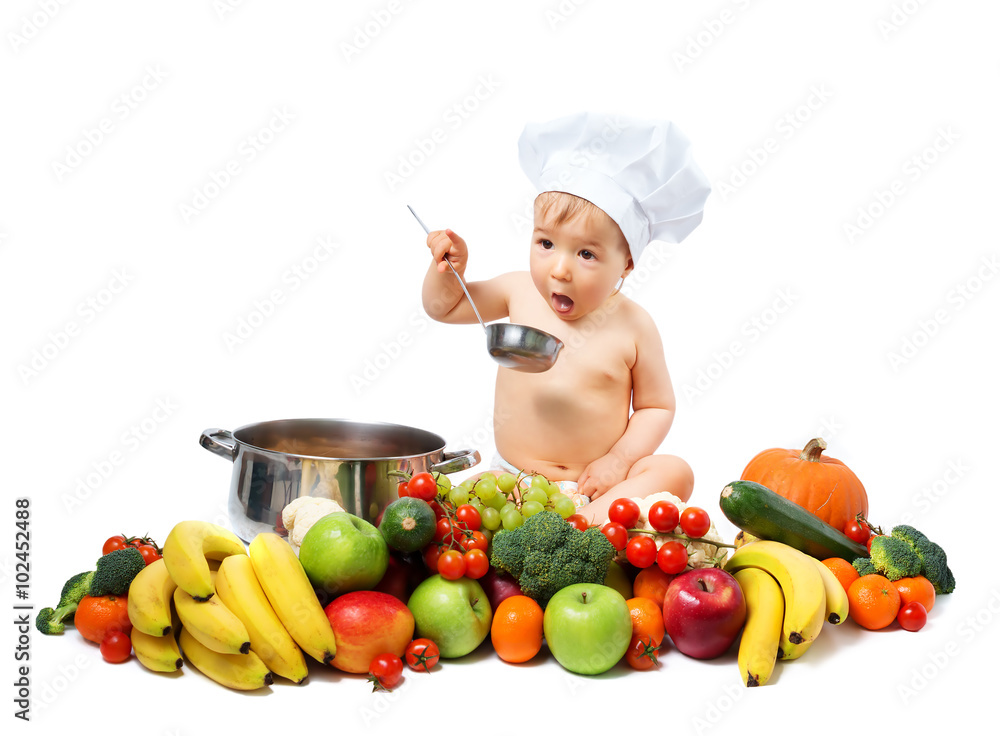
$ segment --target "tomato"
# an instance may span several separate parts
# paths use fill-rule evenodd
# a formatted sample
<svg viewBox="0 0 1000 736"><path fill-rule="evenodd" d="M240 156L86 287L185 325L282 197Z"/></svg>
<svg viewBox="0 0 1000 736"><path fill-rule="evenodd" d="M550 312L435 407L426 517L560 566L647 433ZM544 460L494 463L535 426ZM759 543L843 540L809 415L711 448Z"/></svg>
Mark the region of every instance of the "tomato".
<svg viewBox="0 0 1000 736"><path fill-rule="evenodd" d="M485 551L481 549L472 549L464 553L465 575L472 579L477 579L481 578L488 572L490 564L489 559Z"/></svg>
<svg viewBox="0 0 1000 736"><path fill-rule="evenodd" d="M132 647L129 635L117 630L106 634L102 640L100 646L100 651L103 658L110 663L121 663L127 661L131 655Z"/></svg>
<svg viewBox="0 0 1000 736"><path fill-rule="evenodd" d="M647 635L633 635L625 655L625 660L633 669L640 670L649 670L658 664L657 654L659 647L653 645L652 639Z"/></svg>
<svg viewBox="0 0 1000 736"><path fill-rule="evenodd" d="M446 513L444 509L438 501L434 500L429 502L428 502L431 508L434 512L436 519L440 520L441 519L446 517Z"/></svg>
<svg viewBox="0 0 1000 736"><path fill-rule="evenodd" d="M586 518L580 514L573 514L565 519L566 521L575 528L581 531L585 531L590 525Z"/></svg>
<svg viewBox="0 0 1000 736"><path fill-rule="evenodd" d="M424 561L428 569L432 573L436 573L438 570L438 561L443 551L442 547L436 544L431 543L423 550L422 555Z"/></svg>
<svg viewBox="0 0 1000 736"><path fill-rule="evenodd" d="M656 556L656 563L663 572L669 574L677 574L683 571L687 565L688 559L688 555L686 547L680 541L672 540L663 544L659 549Z"/></svg>
<svg viewBox="0 0 1000 736"><path fill-rule="evenodd" d="M453 530L452 522L446 518L442 518L437 521L434 539L435 542L444 542L448 543L452 542Z"/></svg>
<svg viewBox="0 0 1000 736"><path fill-rule="evenodd" d="M143 544L137 548L141 554L146 565L148 565L161 558L161 554L153 545Z"/></svg>
<svg viewBox="0 0 1000 736"><path fill-rule="evenodd" d="M648 512L647 517L650 525L654 530L662 532L671 532L676 528L679 522L680 513L676 505L668 501L658 501L651 506Z"/></svg>
<svg viewBox="0 0 1000 736"><path fill-rule="evenodd" d="M373 690L383 689L390 690L398 685L402 678L403 664L401 658L391 653L377 655L372 661L369 669L370 679L374 684Z"/></svg>
<svg viewBox="0 0 1000 736"><path fill-rule="evenodd" d="M404 482L399 483L398 488L397 494L399 498L408 497L410 494L408 483L404 481Z"/></svg>
<svg viewBox="0 0 1000 736"><path fill-rule="evenodd" d="M480 513L476 507L469 504L461 504L455 511L456 518L467 528L472 531L478 531L481 527L481 517Z"/></svg>
<svg viewBox="0 0 1000 736"><path fill-rule="evenodd" d="M462 553L456 550L445 550L439 557L437 561L437 572L444 578L450 580L456 580L464 576L466 572L466 562Z"/></svg>
<svg viewBox="0 0 1000 736"><path fill-rule="evenodd" d="M438 663L440 656L438 647L432 640L424 638L419 638L414 640L406 647L405 654L406 663L412 670L429 672Z"/></svg>
<svg viewBox="0 0 1000 736"><path fill-rule="evenodd" d="M608 511L608 517L611 522L619 523L627 529L635 526L638 520L640 512L638 504L629 498L620 498L613 502Z"/></svg>
<svg viewBox="0 0 1000 736"><path fill-rule="evenodd" d="M871 531L868 525L864 522L857 519L852 519L846 523L843 532L847 537L860 544L865 544L871 536Z"/></svg>
<svg viewBox="0 0 1000 736"><path fill-rule="evenodd" d="M105 554L122 549L128 545L124 536L122 535L118 535L109 538L105 541L102 550L102 555Z"/></svg>
<svg viewBox="0 0 1000 736"><path fill-rule="evenodd" d="M475 549L485 552L487 551L489 543L485 535L480 531L473 531L470 536L464 536L460 541L460 545L463 550L467 551Z"/></svg>
<svg viewBox="0 0 1000 736"><path fill-rule="evenodd" d="M681 513L679 521L683 532L690 537L695 538L701 538L708 532L711 526L711 521L709 515L705 510L698 507L689 506Z"/></svg>
<svg viewBox="0 0 1000 736"><path fill-rule="evenodd" d="M435 499L438 494L437 482L431 474L426 472L422 472L413 476L408 483L408 487L409 495L429 502Z"/></svg>
<svg viewBox="0 0 1000 736"><path fill-rule="evenodd" d="M626 528L619 523L615 522L608 522L601 530L615 548L616 550L620 551L625 548L628 542L628 532Z"/></svg>
<svg viewBox="0 0 1000 736"><path fill-rule="evenodd" d="M897 615L897 620L903 629L912 632L919 631L926 624L927 618L927 612L925 607L919 602L913 601L902 607Z"/></svg>
<svg viewBox="0 0 1000 736"><path fill-rule="evenodd" d="M650 536L643 534L639 534L628 541L626 548L626 557L629 563L636 567L641 569L649 567L655 562L657 554L657 549L654 541Z"/></svg>

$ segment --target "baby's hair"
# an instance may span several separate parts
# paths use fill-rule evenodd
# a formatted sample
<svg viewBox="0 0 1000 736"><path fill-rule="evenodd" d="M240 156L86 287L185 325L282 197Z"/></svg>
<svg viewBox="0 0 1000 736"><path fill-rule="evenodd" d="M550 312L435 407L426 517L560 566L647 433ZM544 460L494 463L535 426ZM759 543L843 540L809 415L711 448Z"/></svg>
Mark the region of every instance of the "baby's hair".
<svg viewBox="0 0 1000 736"><path fill-rule="evenodd" d="M562 224L582 215L589 217L596 216L600 218L611 219L604 211L589 201L578 196L563 192L547 191L538 195L535 203L541 214L551 216L555 224Z"/></svg>

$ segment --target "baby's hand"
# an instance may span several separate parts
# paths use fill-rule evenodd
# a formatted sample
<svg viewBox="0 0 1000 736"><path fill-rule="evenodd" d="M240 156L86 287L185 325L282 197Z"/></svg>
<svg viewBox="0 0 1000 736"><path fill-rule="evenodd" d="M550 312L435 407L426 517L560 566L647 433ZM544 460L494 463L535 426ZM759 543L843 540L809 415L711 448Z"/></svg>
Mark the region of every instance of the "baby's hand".
<svg viewBox="0 0 1000 736"><path fill-rule="evenodd" d="M592 500L596 499L625 479L629 470L629 466L616 456L610 453L588 464L578 480L578 491Z"/></svg>
<svg viewBox="0 0 1000 736"><path fill-rule="evenodd" d="M448 270L448 265L444 261L446 255L460 275L464 273L466 267L468 251L465 241L451 230L447 229L430 232L427 237L427 245L431 250L433 259L437 266L437 270L442 273Z"/></svg>

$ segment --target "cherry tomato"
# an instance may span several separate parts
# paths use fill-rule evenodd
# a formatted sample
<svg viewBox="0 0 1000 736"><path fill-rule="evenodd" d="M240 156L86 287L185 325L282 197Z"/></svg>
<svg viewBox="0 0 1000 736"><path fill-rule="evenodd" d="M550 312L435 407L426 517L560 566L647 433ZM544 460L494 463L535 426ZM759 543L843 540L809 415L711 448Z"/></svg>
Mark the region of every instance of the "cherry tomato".
<svg viewBox="0 0 1000 736"><path fill-rule="evenodd" d="M611 522L619 523L627 529L635 526L638 520L640 512L638 504L629 498L622 498L613 502L608 511L608 517Z"/></svg>
<svg viewBox="0 0 1000 736"><path fill-rule="evenodd" d="M106 634L102 640L100 646L100 651L103 658L110 663L121 663L127 661L131 655L132 647L129 635L117 630Z"/></svg>
<svg viewBox="0 0 1000 736"><path fill-rule="evenodd" d="M408 483L404 481L404 482L399 483L398 488L397 494L399 498L408 497L410 494Z"/></svg>
<svg viewBox="0 0 1000 736"><path fill-rule="evenodd" d="M161 554L154 546L147 544L143 544L137 548L143 558L146 565L148 565L161 558Z"/></svg>
<svg viewBox="0 0 1000 736"><path fill-rule="evenodd" d="M581 531L585 531L590 525L586 518L580 514L573 514L565 519L566 521L575 528Z"/></svg>
<svg viewBox="0 0 1000 736"><path fill-rule="evenodd" d="M485 551L480 549L472 549L464 553L465 575L472 579L477 579L481 578L488 572L490 564L489 559Z"/></svg>
<svg viewBox="0 0 1000 736"><path fill-rule="evenodd" d="M466 572L466 563L465 558L462 553L456 550L445 550L439 557L437 561L437 572L444 578L450 580L456 580L464 576Z"/></svg>
<svg viewBox="0 0 1000 736"><path fill-rule="evenodd" d="M711 526L711 521L709 515L705 510L698 507L689 506L681 513L679 522L684 533L690 537L695 538L701 538L708 532Z"/></svg>
<svg viewBox="0 0 1000 736"><path fill-rule="evenodd" d="M649 670L658 664L657 654L660 647L654 645L652 639L647 635L633 635L625 655L625 660L633 669L640 670Z"/></svg>
<svg viewBox="0 0 1000 736"><path fill-rule="evenodd" d="M429 502L435 499L438 493L437 482L431 474L426 472L421 472L413 476L408 483L408 487L409 495Z"/></svg>
<svg viewBox="0 0 1000 736"><path fill-rule="evenodd" d="M434 539L435 542L452 542L453 529L452 522L446 518L442 518L437 521Z"/></svg>
<svg viewBox="0 0 1000 736"><path fill-rule="evenodd" d="M429 502L428 502L431 508L434 512L436 519L440 520L441 519L446 517L446 513L444 509L438 501L434 500Z"/></svg>
<svg viewBox="0 0 1000 736"><path fill-rule="evenodd" d="M122 535L117 535L109 538L105 541L102 550L102 554L107 554L113 551L116 551L130 545L126 543L125 537Z"/></svg>
<svg viewBox="0 0 1000 736"><path fill-rule="evenodd" d="M406 663L412 670L429 672L438 662L440 657L439 648L432 640L424 638L419 638L414 640L406 647L405 654Z"/></svg>
<svg viewBox="0 0 1000 736"><path fill-rule="evenodd" d="M649 508L647 516L650 525L654 530L662 532L671 532L676 528L679 522L680 513L676 505L668 501L658 501Z"/></svg>
<svg viewBox="0 0 1000 736"><path fill-rule="evenodd" d="M438 561L443 551L442 547L436 544L431 543L423 550L422 557L428 569L431 573L436 573L438 570Z"/></svg>
<svg viewBox="0 0 1000 736"><path fill-rule="evenodd" d="M663 572L669 574L677 574L683 571L687 565L688 559L688 555L687 550L683 544L676 540L672 540L663 544L659 549L656 556L656 563Z"/></svg>
<svg viewBox="0 0 1000 736"><path fill-rule="evenodd" d="M897 615L897 620L903 629L912 632L919 631L926 624L927 618L927 612L925 607L920 602L912 601L902 607Z"/></svg>
<svg viewBox="0 0 1000 736"><path fill-rule="evenodd" d="M626 548L626 557L629 563L636 567L641 569L649 567L655 562L657 555L657 548L655 542L650 536L643 534L639 534L628 541Z"/></svg>
<svg viewBox="0 0 1000 736"><path fill-rule="evenodd" d="M628 542L628 532L626 528L619 523L615 522L609 522L602 527L602 531L615 548L616 550L620 551L625 548Z"/></svg>
<svg viewBox="0 0 1000 736"><path fill-rule="evenodd" d="M369 672L375 685L374 690L382 689L390 690L398 685L402 678L403 664L401 658L391 653L386 653L375 656L370 665Z"/></svg>
<svg viewBox="0 0 1000 736"><path fill-rule="evenodd" d="M487 551L489 543L485 535L480 531L473 531L470 536L463 536L460 541L460 545L463 550L467 551L475 549L485 552Z"/></svg>
<svg viewBox="0 0 1000 736"><path fill-rule="evenodd" d="M455 511L456 518L467 528L472 531L478 531L481 527L481 516L479 510L470 504L462 504Z"/></svg>
<svg viewBox="0 0 1000 736"><path fill-rule="evenodd" d="M846 523L843 532L847 537L860 544L865 544L871 536L871 531L867 524L857 519L852 519Z"/></svg>

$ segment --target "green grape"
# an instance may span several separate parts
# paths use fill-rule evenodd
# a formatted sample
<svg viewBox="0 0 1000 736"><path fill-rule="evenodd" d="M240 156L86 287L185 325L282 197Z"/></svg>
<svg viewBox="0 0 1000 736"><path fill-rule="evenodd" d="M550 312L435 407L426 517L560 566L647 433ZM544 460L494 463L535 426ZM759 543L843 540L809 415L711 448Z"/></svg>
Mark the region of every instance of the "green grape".
<svg viewBox="0 0 1000 736"><path fill-rule="evenodd" d="M476 496L469 497L468 503L474 507L481 512L484 507L484 504L480 498Z"/></svg>
<svg viewBox="0 0 1000 736"><path fill-rule="evenodd" d="M497 478L497 485L504 494L510 494L513 490L516 484L516 476L508 472L500 474Z"/></svg>
<svg viewBox="0 0 1000 736"><path fill-rule="evenodd" d="M557 495L561 493L561 489L557 483L551 481L547 481L548 485L547 492L550 498L556 497Z"/></svg>
<svg viewBox="0 0 1000 736"><path fill-rule="evenodd" d="M470 477L462 481L459 485L460 488L462 488L469 493L472 494L475 483L474 479Z"/></svg>
<svg viewBox="0 0 1000 736"><path fill-rule="evenodd" d="M511 530L519 528L523 523L523 518L520 512L517 512L516 507L511 506L514 508L514 513L504 514L502 518L502 525L505 530Z"/></svg>
<svg viewBox="0 0 1000 736"><path fill-rule="evenodd" d="M557 512L564 519L575 513L575 505L571 499L564 495L560 494L559 496L553 498L552 501L553 510Z"/></svg>
<svg viewBox="0 0 1000 736"><path fill-rule="evenodd" d="M498 495L498 488L496 484L477 484L475 487L475 495L483 501L487 502Z"/></svg>
<svg viewBox="0 0 1000 736"><path fill-rule="evenodd" d="M441 495L445 494L453 487L450 478L446 475L435 471L431 474L435 478L438 488L438 493Z"/></svg>
<svg viewBox="0 0 1000 736"><path fill-rule="evenodd" d="M522 498L525 502L535 502L540 505L544 506L548 500L548 496L546 492L534 486L532 486L529 490L525 492Z"/></svg>
<svg viewBox="0 0 1000 736"><path fill-rule="evenodd" d="M484 499L485 505L499 511L508 504L508 500L504 494L500 493L497 493L489 499Z"/></svg>
<svg viewBox="0 0 1000 736"><path fill-rule="evenodd" d="M526 501L521 508L521 513L526 519L544 510L543 504L533 501Z"/></svg>
<svg viewBox="0 0 1000 736"><path fill-rule="evenodd" d="M476 493L481 495L484 489L488 495L491 490L495 492L497 488L497 478L491 473L485 473L479 477L475 487Z"/></svg>
<svg viewBox="0 0 1000 736"><path fill-rule="evenodd" d="M451 489L448 495L448 500L457 507L469 502L469 496L468 492L459 486Z"/></svg>
<svg viewBox="0 0 1000 736"><path fill-rule="evenodd" d="M549 485L547 479L543 475L537 474L531 477L530 489L538 489L544 492L548 495L548 491Z"/></svg>
<svg viewBox="0 0 1000 736"><path fill-rule="evenodd" d="M500 527L502 522L500 512L494 508L490 507L483 507L480 511L482 526L484 530L494 531Z"/></svg>

